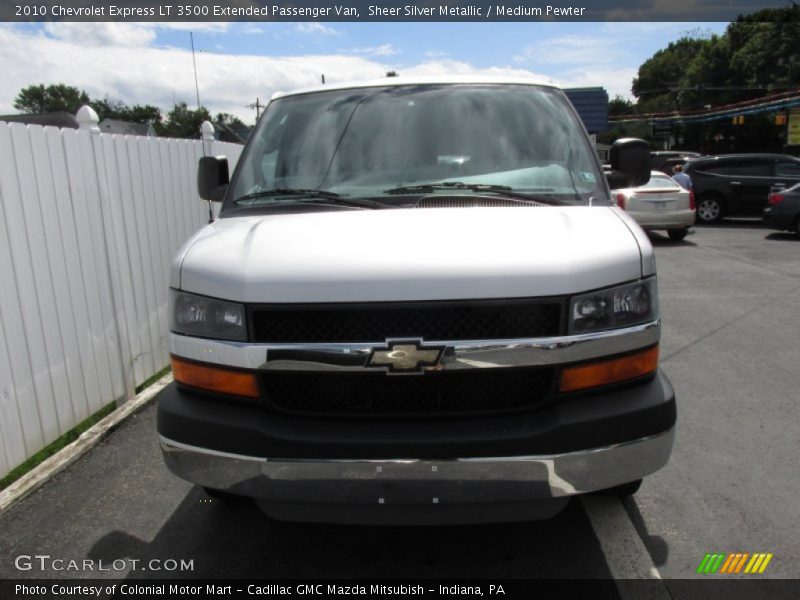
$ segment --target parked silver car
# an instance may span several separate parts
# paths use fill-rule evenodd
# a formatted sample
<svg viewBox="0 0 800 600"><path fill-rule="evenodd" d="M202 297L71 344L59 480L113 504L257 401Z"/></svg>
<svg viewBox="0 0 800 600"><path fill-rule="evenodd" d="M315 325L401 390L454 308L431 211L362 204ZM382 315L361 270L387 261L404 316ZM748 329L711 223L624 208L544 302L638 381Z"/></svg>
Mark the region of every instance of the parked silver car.
<svg viewBox="0 0 800 600"><path fill-rule="evenodd" d="M690 226L695 223L696 211L693 193L683 188L670 177L659 171L652 171L649 182L640 187L617 190L617 204L626 211L646 230L666 230L670 239L676 241L684 239Z"/></svg>

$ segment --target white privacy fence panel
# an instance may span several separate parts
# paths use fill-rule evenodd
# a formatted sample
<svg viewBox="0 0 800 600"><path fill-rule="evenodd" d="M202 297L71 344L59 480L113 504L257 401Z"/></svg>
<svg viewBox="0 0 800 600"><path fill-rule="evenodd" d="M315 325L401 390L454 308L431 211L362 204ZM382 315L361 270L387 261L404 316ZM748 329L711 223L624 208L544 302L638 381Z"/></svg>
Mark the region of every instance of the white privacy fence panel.
<svg viewBox="0 0 800 600"><path fill-rule="evenodd" d="M203 141L127 136L0 122L0 477L108 403L131 397L134 388L168 364L167 331L168 270L173 257L184 241L208 221L208 204L198 199L196 187L196 163L203 154ZM227 156L234 166L243 146L207 141L207 152Z"/></svg>

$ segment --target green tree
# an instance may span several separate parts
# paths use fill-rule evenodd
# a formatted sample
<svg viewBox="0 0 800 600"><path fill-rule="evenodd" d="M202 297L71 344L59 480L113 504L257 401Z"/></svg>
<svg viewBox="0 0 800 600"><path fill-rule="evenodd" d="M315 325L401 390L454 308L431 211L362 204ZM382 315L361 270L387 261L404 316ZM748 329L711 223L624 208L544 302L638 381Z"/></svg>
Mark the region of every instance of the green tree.
<svg viewBox="0 0 800 600"><path fill-rule="evenodd" d="M637 108L634 103L616 94L616 96L608 102L608 110L609 116L629 115L635 113Z"/></svg>
<svg viewBox="0 0 800 600"><path fill-rule="evenodd" d="M107 118L116 119L131 122L149 124L155 125L161 122L163 117L159 108L151 105L136 105L130 106L122 101L112 101L107 97L104 99L91 101L90 104L97 113L100 120Z"/></svg>
<svg viewBox="0 0 800 600"><path fill-rule="evenodd" d="M743 99L741 85L737 80L736 74L732 72L730 65L732 52L730 41L726 36L713 36L697 53L693 60L687 62L683 77L680 82L680 89L677 94L679 106L683 109L701 109L708 105L717 106Z"/></svg>
<svg viewBox="0 0 800 600"><path fill-rule="evenodd" d="M25 87L18 94L13 104L16 109L28 114L38 114L63 111L74 113L83 105L91 102L88 94L83 90L64 84L55 84L49 85L39 84Z"/></svg>
<svg viewBox="0 0 800 600"><path fill-rule="evenodd" d="M172 109L167 115L166 120L154 126L158 135L164 137L187 138L195 139L200 137L200 127L203 121L211 120L211 116L209 112L204 106L197 109L190 109L185 102L175 103Z"/></svg>
<svg viewBox="0 0 800 600"><path fill-rule="evenodd" d="M800 5L793 4L785 8L763 10L730 23L723 34L698 37L684 37L656 53L641 65L632 87L633 94L639 99L640 112L701 109L707 105L716 106L760 97L772 91L800 87Z"/></svg>
<svg viewBox="0 0 800 600"><path fill-rule="evenodd" d="M763 23L744 21L731 23L727 29L726 36L730 41L732 50L730 68L744 86L763 88L762 92L777 89L800 87L800 10L800 6L795 5L786 11L787 16L793 16L796 21L780 21Z"/></svg>
<svg viewBox="0 0 800 600"><path fill-rule="evenodd" d="M774 92L800 87L800 5L794 4L783 8L763 10L731 22L722 35L700 35L696 32L690 33L656 53L641 65L632 87L639 113L700 110L758 98ZM682 147L708 152L753 151L781 150L783 130L775 126L773 115L748 116L744 125L733 126L729 119L687 124L681 129Z"/></svg>
<svg viewBox="0 0 800 600"><path fill-rule="evenodd" d="M241 119L234 115L229 113L219 112L213 122L224 125L235 131L245 129L248 127Z"/></svg>
<svg viewBox="0 0 800 600"><path fill-rule="evenodd" d="M632 84L632 93L638 100L640 112L659 112L679 109L678 93L683 81L687 66L702 48L708 44L709 40L684 37L669 44L667 48L658 51L640 66L637 75Z"/></svg>

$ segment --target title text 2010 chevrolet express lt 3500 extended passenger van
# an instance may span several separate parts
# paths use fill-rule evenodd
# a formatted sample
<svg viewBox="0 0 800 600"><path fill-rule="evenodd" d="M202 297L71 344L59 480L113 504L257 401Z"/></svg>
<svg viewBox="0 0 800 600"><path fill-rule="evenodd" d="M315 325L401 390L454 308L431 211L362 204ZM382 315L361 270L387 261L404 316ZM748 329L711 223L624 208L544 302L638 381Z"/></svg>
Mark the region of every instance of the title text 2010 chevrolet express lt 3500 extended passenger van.
<svg viewBox="0 0 800 600"><path fill-rule="evenodd" d="M268 515L281 520L389 523L454 523L542 518L557 513L572 495L604 490L620 495L634 493L641 479L665 465L671 453L676 412L673 389L658 367L660 328L654 251L643 230L613 202L609 189L641 185L649 180L649 151L642 140L619 140L612 149L612 170L605 177L577 114L559 88L529 80L463 79L395 79L322 87L273 96L230 178L224 157L201 158L198 182L201 197L222 202L219 219L196 234L177 255L171 274L171 354L175 382L159 397L158 429L166 463L175 474L218 495L254 496Z"/></svg>

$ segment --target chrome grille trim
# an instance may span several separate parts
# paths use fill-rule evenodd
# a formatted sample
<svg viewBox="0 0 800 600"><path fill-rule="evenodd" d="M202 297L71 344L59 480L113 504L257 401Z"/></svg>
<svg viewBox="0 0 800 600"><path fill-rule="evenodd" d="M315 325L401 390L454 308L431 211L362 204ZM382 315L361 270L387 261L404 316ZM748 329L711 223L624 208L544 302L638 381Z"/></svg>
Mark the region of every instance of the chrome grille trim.
<svg viewBox="0 0 800 600"><path fill-rule="evenodd" d="M420 347L446 347L438 368L445 370L547 366L571 363L620 354L657 344L660 338L661 322L656 320L649 323L621 329L576 335L521 339L452 341L442 340L420 340ZM197 361L254 370L351 371L375 371L375 367L367 367L366 363L375 347L384 347L388 340L377 340L371 343L297 344L262 344L204 339L169 333L169 348L173 355Z"/></svg>

